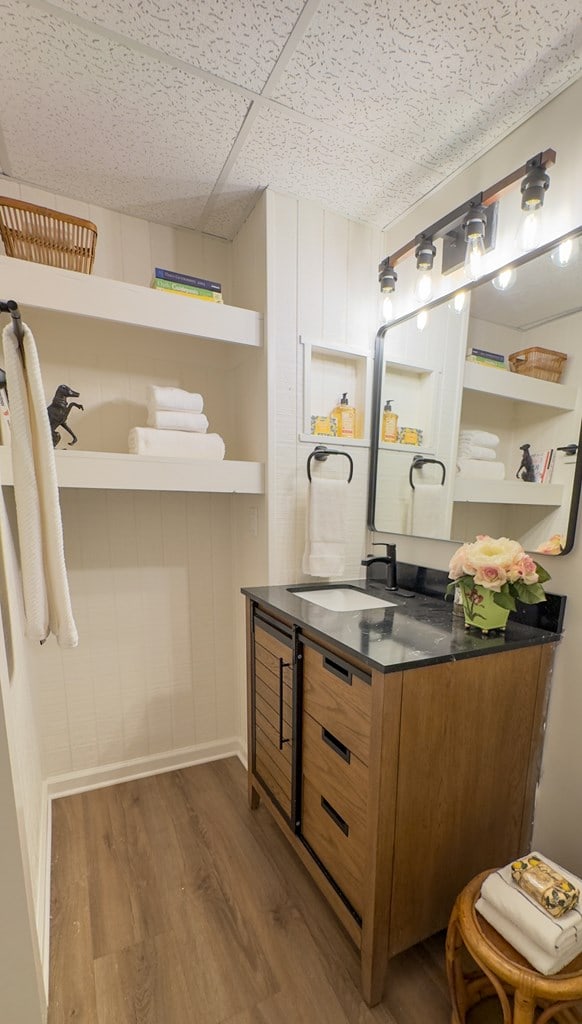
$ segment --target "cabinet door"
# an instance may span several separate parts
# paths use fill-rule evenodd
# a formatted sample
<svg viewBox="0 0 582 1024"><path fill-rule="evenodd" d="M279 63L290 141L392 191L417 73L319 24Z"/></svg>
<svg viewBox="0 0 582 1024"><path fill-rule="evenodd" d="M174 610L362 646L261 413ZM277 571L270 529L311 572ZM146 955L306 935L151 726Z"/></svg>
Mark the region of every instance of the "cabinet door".
<svg viewBox="0 0 582 1024"><path fill-rule="evenodd" d="M253 618L252 651L252 771L268 792L281 812L290 823L293 819L294 795L294 764L295 644L292 630L261 612L255 611Z"/></svg>

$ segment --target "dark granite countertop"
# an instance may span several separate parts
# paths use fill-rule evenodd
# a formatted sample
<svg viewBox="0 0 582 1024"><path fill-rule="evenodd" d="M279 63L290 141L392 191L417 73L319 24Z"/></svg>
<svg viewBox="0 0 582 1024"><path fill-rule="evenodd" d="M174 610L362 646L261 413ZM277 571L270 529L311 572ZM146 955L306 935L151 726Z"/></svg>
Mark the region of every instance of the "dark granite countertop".
<svg viewBox="0 0 582 1024"><path fill-rule="evenodd" d="M357 658L372 668L388 672L458 660L530 646L555 642L561 637L558 633L509 619L505 633L485 637L465 630L463 618L453 614L453 602L417 593L409 598L387 592L381 584L357 580L343 582L335 586L354 587L377 597L393 601L396 606L358 611L331 611L307 601L286 586L272 586L242 589L242 593L275 613L279 612L344 652ZM326 589L325 583L301 588L316 590Z"/></svg>

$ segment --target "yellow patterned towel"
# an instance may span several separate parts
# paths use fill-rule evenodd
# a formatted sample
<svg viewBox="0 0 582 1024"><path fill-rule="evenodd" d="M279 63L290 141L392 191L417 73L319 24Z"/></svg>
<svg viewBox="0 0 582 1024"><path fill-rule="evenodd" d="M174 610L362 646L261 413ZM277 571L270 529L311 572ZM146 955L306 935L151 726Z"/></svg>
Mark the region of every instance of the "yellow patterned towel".
<svg viewBox="0 0 582 1024"><path fill-rule="evenodd" d="M511 864L512 879L515 883L548 913L555 918L561 917L565 913L575 908L578 902L580 894L578 889L563 876L538 857L532 855Z"/></svg>

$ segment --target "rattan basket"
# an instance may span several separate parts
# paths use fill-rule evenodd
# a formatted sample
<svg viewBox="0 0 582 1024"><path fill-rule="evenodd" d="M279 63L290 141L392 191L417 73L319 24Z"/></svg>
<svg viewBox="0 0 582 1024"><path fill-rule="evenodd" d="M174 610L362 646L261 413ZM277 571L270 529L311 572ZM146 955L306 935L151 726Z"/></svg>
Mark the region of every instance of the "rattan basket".
<svg viewBox="0 0 582 1024"><path fill-rule="evenodd" d="M558 383L560 381L567 355L563 353L539 347L532 347L509 355L510 371L544 380Z"/></svg>
<svg viewBox="0 0 582 1024"><path fill-rule="evenodd" d="M91 222L26 202L0 196L0 236L8 256L56 267L87 273L91 273L95 255L98 228Z"/></svg>

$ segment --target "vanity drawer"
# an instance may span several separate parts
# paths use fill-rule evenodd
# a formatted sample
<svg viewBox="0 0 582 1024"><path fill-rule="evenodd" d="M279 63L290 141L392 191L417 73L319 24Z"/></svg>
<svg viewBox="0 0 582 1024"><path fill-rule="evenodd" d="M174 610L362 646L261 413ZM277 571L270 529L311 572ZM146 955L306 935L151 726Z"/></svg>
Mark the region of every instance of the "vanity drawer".
<svg viewBox="0 0 582 1024"><path fill-rule="evenodd" d="M364 681L364 674L333 654L306 644L303 649L303 708L313 719L321 724L360 760L367 765L369 752L371 709L371 687L369 682Z"/></svg>
<svg viewBox="0 0 582 1024"><path fill-rule="evenodd" d="M354 827L363 835L367 824L368 768L326 728L304 713L303 718L302 743L303 758L302 763L304 775L318 786L344 818L353 823Z"/></svg>
<svg viewBox="0 0 582 1024"><path fill-rule="evenodd" d="M361 829L341 813L339 808L335 806L330 794L322 791L321 787L304 775L302 790L302 835L357 913L362 914L362 883L365 852L365 839Z"/></svg>

